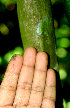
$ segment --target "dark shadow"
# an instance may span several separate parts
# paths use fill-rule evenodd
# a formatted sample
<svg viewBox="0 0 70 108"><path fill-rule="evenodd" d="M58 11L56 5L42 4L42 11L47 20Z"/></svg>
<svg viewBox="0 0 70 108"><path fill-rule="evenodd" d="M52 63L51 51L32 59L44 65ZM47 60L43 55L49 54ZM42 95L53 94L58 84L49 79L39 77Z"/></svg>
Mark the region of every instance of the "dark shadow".
<svg viewBox="0 0 70 108"><path fill-rule="evenodd" d="M62 91L61 82L59 75L60 74L56 71L55 70L56 74L56 99L55 108L63 108L63 95Z"/></svg>
<svg viewBox="0 0 70 108"><path fill-rule="evenodd" d="M61 81L59 76L59 72L58 72L55 70L54 70L56 74L56 97L55 108L63 108L63 94L62 90ZM50 66L50 55L48 54L47 53L48 57L48 70Z"/></svg>

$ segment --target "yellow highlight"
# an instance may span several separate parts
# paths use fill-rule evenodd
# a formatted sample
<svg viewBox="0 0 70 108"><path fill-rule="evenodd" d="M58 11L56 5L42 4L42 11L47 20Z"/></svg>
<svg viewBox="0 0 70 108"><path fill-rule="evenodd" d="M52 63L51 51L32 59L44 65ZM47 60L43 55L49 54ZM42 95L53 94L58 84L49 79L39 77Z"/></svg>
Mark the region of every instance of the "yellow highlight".
<svg viewBox="0 0 70 108"><path fill-rule="evenodd" d="M67 103L67 108L70 108L70 101L68 102Z"/></svg>
<svg viewBox="0 0 70 108"><path fill-rule="evenodd" d="M66 25L62 25L60 29L59 27L59 33L60 31L63 35L63 37L69 37L70 33L70 28Z"/></svg>
<svg viewBox="0 0 70 108"><path fill-rule="evenodd" d="M51 0L52 5L58 1L60 0Z"/></svg>
<svg viewBox="0 0 70 108"><path fill-rule="evenodd" d="M57 48L57 56L60 58L62 58L66 57L67 53L67 50L63 48Z"/></svg>
<svg viewBox="0 0 70 108"><path fill-rule="evenodd" d="M64 98L63 101L63 108L68 108L66 107L67 105L67 104Z"/></svg>
<svg viewBox="0 0 70 108"><path fill-rule="evenodd" d="M54 18L54 28L57 29L58 27L58 23Z"/></svg>
<svg viewBox="0 0 70 108"><path fill-rule="evenodd" d="M0 32L4 35L8 35L9 34L9 30L5 24L3 22L0 26Z"/></svg>
<svg viewBox="0 0 70 108"><path fill-rule="evenodd" d="M4 55L4 58L6 62L9 62L12 56L13 56L12 51L10 51Z"/></svg>
<svg viewBox="0 0 70 108"><path fill-rule="evenodd" d="M15 48L13 52L14 54L18 54L23 55L23 49L19 46Z"/></svg>
<svg viewBox="0 0 70 108"><path fill-rule="evenodd" d="M2 65L2 57L0 55L0 65Z"/></svg>
<svg viewBox="0 0 70 108"><path fill-rule="evenodd" d="M63 80L67 77L67 73L66 70L62 69L59 69L59 71L60 79Z"/></svg>
<svg viewBox="0 0 70 108"><path fill-rule="evenodd" d="M62 38L60 41L60 46L66 48L70 47L69 46L69 39L67 38Z"/></svg>
<svg viewBox="0 0 70 108"><path fill-rule="evenodd" d="M59 47L68 48L70 44L69 38L61 38L57 40L57 46Z"/></svg>

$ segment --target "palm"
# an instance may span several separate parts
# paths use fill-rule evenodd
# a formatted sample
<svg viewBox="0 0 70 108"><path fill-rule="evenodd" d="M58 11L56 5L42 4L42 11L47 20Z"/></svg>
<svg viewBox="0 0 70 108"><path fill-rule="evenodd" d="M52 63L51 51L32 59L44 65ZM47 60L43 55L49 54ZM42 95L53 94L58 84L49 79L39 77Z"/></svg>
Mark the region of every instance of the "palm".
<svg viewBox="0 0 70 108"><path fill-rule="evenodd" d="M25 52L23 57L19 55L14 56L11 60L7 68L4 78L0 87L0 108L32 108L55 108L56 94L56 78L55 73L52 69L48 69L47 71L48 59L47 54L44 52L39 52L38 54L34 48L28 48Z"/></svg>

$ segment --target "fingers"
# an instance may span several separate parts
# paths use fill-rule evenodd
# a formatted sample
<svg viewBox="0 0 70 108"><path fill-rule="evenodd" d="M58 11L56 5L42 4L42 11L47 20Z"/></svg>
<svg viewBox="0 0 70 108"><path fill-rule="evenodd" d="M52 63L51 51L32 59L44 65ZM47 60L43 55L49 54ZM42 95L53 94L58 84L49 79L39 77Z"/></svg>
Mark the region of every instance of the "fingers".
<svg viewBox="0 0 70 108"><path fill-rule="evenodd" d="M45 84L46 74L47 70L48 60L47 54L43 52L39 52L36 57L35 71L34 76L32 87L32 89L29 102L29 107L28 108L36 107L37 108L41 107L41 106L43 95L44 88Z"/></svg>
<svg viewBox="0 0 70 108"><path fill-rule="evenodd" d="M23 106L27 106L28 104L30 95L32 82L33 78L34 70L35 63L36 53L37 53L35 49L30 47L31 48L26 49L26 50L23 57L24 58L23 63L23 64L20 76L19 78L17 90L15 100L13 105L17 107L18 105L18 107L21 106L19 107Z"/></svg>
<svg viewBox="0 0 70 108"><path fill-rule="evenodd" d="M22 66L22 59L23 61L22 56L18 55L14 55L16 56L13 56L8 66L3 80L0 88L0 107L3 106L8 106L13 104L13 102L15 95L16 88L19 74Z"/></svg>
<svg viewBox="0 0 70 108"><path fill-rule="evenodd" d="M54 70L50 69L49 69L47 73L46 84L44 94L42 105L42 108L55 108L56 94L56 75Z"/></svg>
<svg viewBox="0 0 70 108"><path fill-rule="evenodd" d="M0 108L4 107L5 108L15 108L13 107L22 108L41 108L39 107L46 108L55 108L56 94L56 75L54 71L55 70L49 69L47 70L48 61L48 57L46 53L45 52L41 52L37 53L35 49L31 47L29 47L25 52L23 58L19 55L14 56L11 60L7 68L4 78L0 87Z"/></svg>

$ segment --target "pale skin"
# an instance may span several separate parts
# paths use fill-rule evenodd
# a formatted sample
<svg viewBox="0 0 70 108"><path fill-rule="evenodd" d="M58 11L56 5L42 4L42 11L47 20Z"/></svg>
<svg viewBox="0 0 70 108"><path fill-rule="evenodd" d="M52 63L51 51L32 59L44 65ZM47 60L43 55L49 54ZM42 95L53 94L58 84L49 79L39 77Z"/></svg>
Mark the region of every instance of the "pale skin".
<svg viewBox="0 0 70 108"><path fill-rule="evenodd" d="M55 108L56 94L56 75L54 70L52 69L47 69L48 63L48 55L44 52L37 52L34 48L30 47L29 48L28 47L24 53L23 58L21 55L17 55L13 56L9 63L7 68L2 82L0 86L0 108Z"/></svg>

